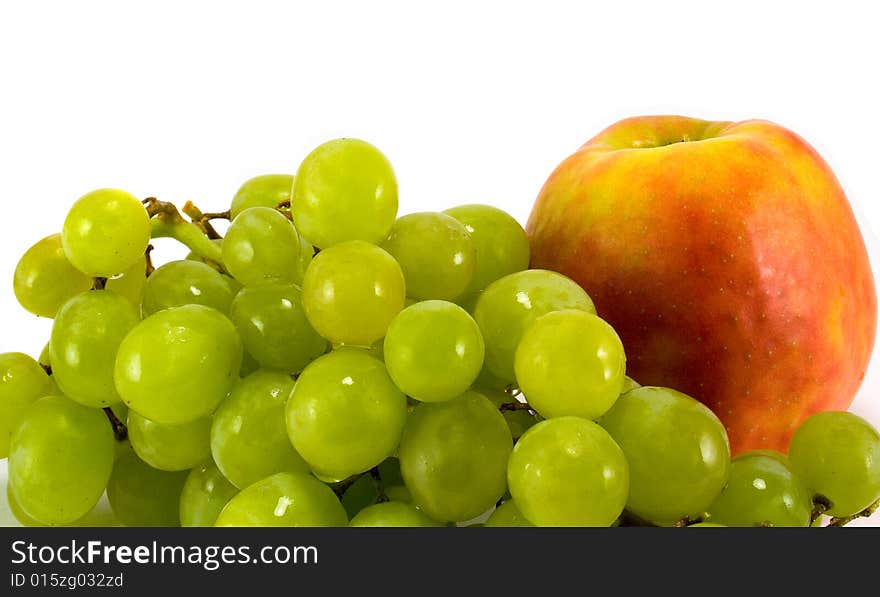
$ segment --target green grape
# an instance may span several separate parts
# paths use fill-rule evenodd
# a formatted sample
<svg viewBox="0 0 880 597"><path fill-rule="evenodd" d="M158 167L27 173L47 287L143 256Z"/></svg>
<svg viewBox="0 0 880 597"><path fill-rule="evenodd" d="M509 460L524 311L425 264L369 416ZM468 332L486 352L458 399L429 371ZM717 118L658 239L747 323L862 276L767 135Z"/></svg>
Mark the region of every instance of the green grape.
<svg viewBox="0 0 880 597"><path fill-rule="evenodd" d="M439 300L431 300L418 303L404 309L391 322L383 345L384 359L389 373L397 386L408 395L423 402L432 402L448 400L460 395L471 386L482 368L484 352L483 340L478 325L465 310L452 303Z"/></svg>
<svg viewBox="0 0 880 597"><path fill-rule="evenodd" d="M230 311L230 316L240 335L247 353L264 367L299 373L311 360L327 351L327 342L314 330L306 317L302 304L302 292L296 285L270 285L244 288L235 296Z"/></svg>
<svg viewBox="0 0 880 597"><path fill-rule="evenodd" d="M540 422L530 429L519 439L512 452L507 469L510 492L520 511L528 521L538 526L611 526L621 513L626 503L629 484L628 464L624 454L608 433L592 421L576 417L560 417Z"/></svg>
<svg viewBox="0 0 880 597"><path fill-rule="evenodd" d="M186 527L209 527L213 526L219 514L232 497L238 493L237 488L226 479L212 460L209 460L195 467L189 472L180 494L179 515L181 526Z"/></svg>
<svg viewBox="0 0 880 597"><path fill-rule="evenodd" d="M244 182L236 193L231 202L230 214L232 221L242 212L248 208L260 206L261 207L276 208L282 203L290 200L294 179L293 175L285 174L269 174L254 177Z"/></svg>
<svg viewBox="0 0 880 597"><path fill-rule="evenodd" d="M356 240L378 243L386 237L397 214L398 202L397 181L391 166L385 156L371 144L357 139L337 139L322 144L311 152L300 165L293 186L291 211L297 228L310 243L323 249L342 242Z"/></svg>
<svg viewBox="0 0 880 597"><path fill-rule="evenodd" d="M411 494L406 486L402 484L398 485L394 485L384 488L385 496L391 501L407 503L412 503L413 499Z"/></svg>
<svg viewBox="0 0 880 597"><path fill-rule="evenodd" d="M812 506L811 495L804 485L783 462L773 456L745 451L731 462L729 478L725 487L708 509L709 521L727 526L756 526L767 525L787 527L806 527L810 525Z"/></svg>
<svg viewBox="0 0 880 597"><path fill-rule="evenodd" d="M110 277L123 272L143 256L149 242L151 231L149 217L143 205L134 195L118 189L101 189L86 194L75 202L68 213L64 222L61 235L63 248L67 258L74 267L90 276Z"/></svg>
<svg viewBox="0 0 880 597"><path fill-rule="evenodd" d="M519 410L504 410L502 414L510 430L512 436L515 441L540 420L537 414L533 413L526 409ZM503 404L519 402L513 395L512 395L503 390L492 388L486 388L475 385L474 390L482 394L488 398L496 408L500 408Z"/></svg>
<svg viewBox="0 0 880 597"><path fill-rule="evenodd" d="M220 527L335 527L346 526L348 522L345 510L332 490L326 485L308 475L282 472L263 479L245 488L229 501L218 517L215 526Z"/></svg>
<svg viewBox="0 0 880 597"><path fill-rule="evenodd" d="M177 425L169 425L154 422L130 410L127 421L128 437L134 450L142 461L154 468L166 471L188 470L211 456L210 444L211 418L201 418L190 422Z"/></svg>
<svg viewBox="0 0 880 597"><path fill-rule="evenodd" d="M545 270L527 270L506 276L494 282L481 293L474 311L474 317L480 327L486 347L486 364L494 375L508 382L515 381L514 362L516 349L525 330L540 316L550 312L565 309L575 309L595 314L595 309L590 298L583 289L570 279L560 274Z"/></svg>
<svg viewBox="0 0 880 597"><path fill-rule="evenodd" d="M788 455L793 470L815 494L821 495L831 502L831 507L826 513L831 516L842 517L854 515L865 509L880 498L880 433L861 417L844 411L828 411L812 415L802 423L793 436L789 448Z"/></svg>
<svg viewBox="0 0 880 597"><path fill-rule="evenodd" d="M530 258L530 250L528 238L524 229L514 218L504 211L488 205L471 204L454 207L443 212L462 223L472 239L476 252L476 265L472 279L467 289L468 294L480 291L496 280L507 275L528 269Z"/></svg>
<svg viewBox="0 0 880 597"><path fill-rule="evenodd" d="M54 234L41 240L28 249L20 259L15 269L13 287L16 298L25 309L38 316L53 318L60 307L72 297L91 288L93 282L92 278L73 267L68 260L62 247L60 234Z"/></svg>
<svg viewBox="0 0 880 597"><path fill-rule="evenodd" d="M181 260L167 263L156 269L146 280L142 295L142 309L145 316L167 308L193 304L199 304L214 308L224 313L228 312L232 301L235 296L230 285L218 271L199 261Z"/></svg>
<svg viewBox="0 0 880 597"><path fill-rule="evenodd" d="M299 257L301 246L297 231L289 220L277 210L266 207L252 207L240 213L231 224L221 245L223 261L230 274L243 285L248 286L270 283L292 283L296 281L300 270Z"/></svg>
<svg viewBox="0 0 880 597"><path fill-rule="evenodd" d="M405 277L408 295L418 299L436 299L451 300L462 294L468 287L473 276L476 260L474 245L464 226L451 216L433 212L422 212L402 216L396 220L382 245L400 264Z"/></svg>
<svg viewBox="0 0 880 597"><path fill-rule="evenodd" d="M168 424L181 424L210 415L231 388L238 375L242 360L242 345L234 326L228 318L215 309L201 305L188 305L162 310L144 319L127 335L119 347L116 359L114 379L118 393L131 409L156 422Z"/></svg>
<svg viewBox="0 0 880 597"><path fill-rule="evenodd" d="M622 388L621 386L620 394L623 394L629 391L637 388L642 387L641 385L629 376L625 375L623 381Z"/></svg>
<svg viewBox="0 0 880 597"><path fill-rule="evenodd" d="M404 307L406 292L403 273L393 257L380 248L362 241L353 241L342 243L322 251L314 258L305 275L303 283L303 307L312 326L325 338L335 343L369 346L384 336L391 321Z"/></svg>
<svg viewBox="0 0 880 597"><path fill-rule="evenodd" d="M389 501L368 506L359 512L348 525L352 527L439 527L443 525L427 516L413 505L408 503Z"/></svg>
<svg viewBox="0 0 880 597"><path fill-rule="evenodd" d="M379 486L377 481L371 474L363 474L354 481L343 493L340 500L349 518L356 516L360 511L369 506L375 504L379 496Z"/></svg>
<svg viewBox="0 0 880 597"><path fill-rule="evenodd" d="M515 353L515 371L518 386L528 397L530 405L544 417L575 416L595 420L606 412L618 398L623 384L626 360L621 340L609 324L594 314L578 310L568 309L549 313L538 318L525 330Z"/></svg>
<svg viewBox="0 0 880 597"><path fill-rule="evenodd" d="M229 396L220 406L214 416L211 431L211 452L218 467L226 478L237 487L243 488L276 472L290 472L309 473L309 467L291 444L286 431L284 409L294 387L294 380L287 373L265 370L258 370L235 384Z"/></svg>
<svg viewBox="0 0 880 597"><path fill-rule="evenodd" d="M486 521L484 526L489 527L530 527L534 526L521 513L513 500L508 500L496 508Z"/></svg>
<svg viewBox="0 0 880 597"><path fill-rule="evenodd" d="M473 391L469 391L454 399L446 402L419 404L409 417L398 449L402 475L417 505L431 518L442 521L462 521L469 520L486 511L496 503L506 490L506 466L512 447L512 438L503 417L487 398Z"/></svg>
<svg viewBox="0 0 880 597"><path fill-rule="evenodd" d="M724 425L706 406L686 395L671 389L656 387L642 387L623 394L599 422L623 450L629 464L630 486L627 508L637 516L657 524L670 524L686 518L695 518L705 512L724 487L729 473L730 450Z"/></svg>
<svg viewBox="0 0 880 597"><path fill-rule="evenodd" d="M139 260L119 275L107 280L105 284L104 289L115 294L122 296L130 302L140 311L143 292L147 280L146 273L146 257L142 260Z"/></svg>
<svg viewBox="0 0 880 597"><path fill-rule="evenodd" d="M287 431L291 442L316 474L336 479L343 479L371 468L393 454L398 444L407 416L406 396L393 384L382 362L357 349L343 349L332 352L313 361L302 373L286 406Z"/></svg>
<svg viewBox="0 0 880 597"><path fill-rule="evenodd" d="M99 506L96 506L81 518L63 525L70 527L105 527L116 526L111 513L107 512ZM15 496L11 484L7 483L6 494L10 512L17 521L24 527L45 527L49 526L31 517L21 508Z"/></svg>
<svg viewBox="0 0 880 597"><path fill-rule="evenodd" d="M65 524L77 520L90 511L100 498L109 479L114 459L114 441L112 432L103 412L85 407L61 396L47 396L35 402L22 417L11 438L8 466L8 477L18 503L29 517L46 524Z"/></svg>
<svg viewBox="0 0 880 597"><path fill-rule="evenodd" d="M6 458L9 452L9 443L11 435L29 407L40 398L53 393L54 383L41 366L29 356L19 352L0 353L0 459Z"/></svg>
<svg viewBox="0 0 880 597"><path fill-rule="evenodd" d="M54 321L49 346L49 351L54 379L64 395L86 406L100 408L119 402L120 398L114 387L113 370L117 351L123 339L139 322L138 312L128 300L117 294L103 290L92 290L80 294L68 301L58 312Z"/></svg>
<svg viewBox="0 0 880 597"><path fill-rule="evenodd" d="M188 475L187 471L162 471L154 468L140 460L134 452L129 452L115 462L107 488L108 500L115 516L122 525L132 527L180 527L179 504L182 489Z"/></svg>

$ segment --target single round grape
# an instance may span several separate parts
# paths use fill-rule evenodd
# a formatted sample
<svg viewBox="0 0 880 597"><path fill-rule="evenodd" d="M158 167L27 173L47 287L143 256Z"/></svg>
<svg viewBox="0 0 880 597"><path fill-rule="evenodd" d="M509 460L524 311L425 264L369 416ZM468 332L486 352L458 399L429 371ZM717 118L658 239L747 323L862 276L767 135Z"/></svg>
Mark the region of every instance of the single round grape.
<svg viewBox="0 0 880 597"><path fill-rule="evenodd" d="M706 406L691 397L671 389L656 387L642 387L623 394L599 422L620 447L629 462L630 486L627 507L635 515L657 524L670 524L686 518L695 518L706 511L724 487L729 473L730 450L724 425Z"/></svg>
<svg viewBox="0 0 880 597"><path fill-rule="evenodd" d="M486 347L486 364L494 375L508 382L515 381L514 361L516 349L525 330L540 316L550 312L565 309L575 309L595 314L595 308L589 296L576 282L560 274L545 270L527 270L506 276L492 283L479 295L474 312L474 317L480 327Z"/></svg>
<svg viewBox="0 0 880 597"><path fill-rule="evenodd" d="M301 374L286 407L287 433L295 448L317 474L336 479L342 479L370 469L392 455L399 442L407 416L406 397L393 383L382 362L357 349L343 349L329 353L312 362Z"/></svg>
<svg viewBox="0 0 880 597"><path fill-rule="evenodd" d="M548 313L536 319L524 332L515 353L515 371L518 386L528 397L530 405L544 417L573 416L594 420L604 414L617 400L623 384L626 360L621 340L609 324L594 314L579 310L567 309Z"/></svg>
<svg viewBox="0 0 880 597"><path fill-rule="evenodd" d="M303 307L312 326L325 338L335 343L369 346L384 336L391 321L404 307L406 292L404 277L400 267L393 257L380 248L362 241L352 241L336 245L319 253L308 267L303 283Z"/></svg>
<svg viewBox="0 0 880 597"><path fill-rule="evenodd" d="M431 300L418 303L404 309L392 320L385 338L383 347L384 359L389 373L397 386L409 396L424 402L432 402L448 400L460 395L472 385L483 365L484 347L479 327L466 311L453 303L439 300Z"/></svg>
<svg viewBox="0 0 880 597"><path fill-rule="evenodd" d="M61 396L48 396L37 401L26 411L12 435L8 464L8 481L13 487L17 501L27 515L45 525L67 524L80 518L90 511L99 500L110 477L114 459L114 440L111 428L103 412L85 407Z"/></svg>
<svg viewBox="0 0 880 597"><path fill-rule="evenodd" d="M95 407L105 407L120 401L114 385L113 372L117 351L124 338L139 322L138 312L128 300L117 294L103 290L92 290L80 294L68 301L58 312L53 323L49 346L53 377L64 395L86 406Z"/></svg>
<svg viewBox="0 0 880 597"><path fill-rule="evenodd" d="M294 380L287 373L265 370L258 370L235 384L229 396L220 406L214 416L211 432L211 452L218 467L226 478L237 487L243 488L276 472L290 472L309 473L309 467L291 444L287 434L284 409L294 387Z"/></svg>
<svg viewBox="0 0 880 597"><path fill-rule="evenodd" d="M187 470L208 458L211 454L210 443L211 419L206 417L178 425L169 425L155 422L140 415L134 411L130 411L127 419L128 437L134 450L143 461L154 468L167 471Z"/></svg>
<svg viewBox="0 0 880 597"><path fill-rule="evenodd" d="M810 524L812 508L811 496L806 487L783 462L773 456L752 452L743 452L731 462L729 478L725 487L708 509L710 522L730 526L756 526L767 525L787 527L806 527Z"/></svg>
<svg viewBox="0 0 880 597"><path fill-rule="evenodd" d="M795 432L790 443L788 454L793 471L814 493L823 496L832 503L827 515L843 517L859 513L880 498L880 433L861 417L845 411L828 411L815 414L805 420Z"/></svg>
<svg viewBox="0 0 880 597"><path fill-rule="evenodd" d="M104 289L124 297L135 306L139 312L141 306L143 291L147 281L146 272L146 260L145 256L142 260L138 260L131 266L122 273L107 280L105 284Z"/></svg>
<svg viewBox="0 0 880 597"><path fill-rule="evenodd" d="M433 520L411 504L400 502L389 501L369 506L360 511L348 525L352 527L438 527L444 525Z"/></svg>
<svg viewBox="0 0 880 597"><path fill-rule="evenodd" d="M156 269L147 279L142 295L142 309L145 316L167 308L193 304L199 304L214 308L224 313L228 312L235 295L230 285L219 272L202 262L189 260L180 260L167 263Z"/></svg>
<svg viewBox="0 0 880 597"><path fill-rule="evenodd" d="M327 351L327 341L316 332L307 319L302 304L302 291L294 284L247 287L239 291L232 303L230 316L240 335L247 353L251 355L264 367L299 373L311 360Z"/></svg>
<svg viewBox="0 0 880 597"><path fill-rule="evenodd" d="M521 513L513 500L507 500L495 509L483 525L487 527L530 527L534 526Z"/></svg>
<svg viewBox="0 0 880 597"><path fill-rule="evenodd" d="M123 272L142 256L149 242L151 231L149 217L143 205L134 195L118 189L101 189L86 194L75 202L66 216L61 233L63 247L67 258L74 267L90 276L110 277Z"/></svg>
<svg viewBox="0 0 880 597"><path fill-rule="evenodd" d="M629 484L628 464L624 454L608 433L592 421L576 417L561 417L540 422L525 433L515 445L508 464L507 473L510 492L520 511L530 522L538 526L610 526L620 515L626 503Z"/></svg>
<svg viewBox="0 0 880 597"><path fill-rule="evenodd" d="M54 389L54 383L41 366L29 356L18 352L0 353L0 459L6 458L9 452L9 441L14 430L28 408L40 398L52 394Z"/></svg>
<svg viewBox="0 0 880 597"><path fill-rule="evenodd" d="M454 399L446 402L420 404L409 416L399 448L399 455L402 475L417 505L431 518L442 521L465 521L483 513L499 500L506 490L506 469L512 446L512 437L503 417L487 398L473 391L469 391Z"/></svg>
<svg viewBox="0 0 880 597"><path fill-rule="evenodd" d="M422 212L402 216L396 220L381 247L387 251L399 262L405 278L408 295L418 299L436 299L451 300L461 295L468 287L472 278L476 262L476 253L474 245L464 226L454 218L445 214L432 212Z"/></svg>
<svg viewBox="0 0 880 597"><path fill-rule="evenodd" d="M377 148L364 141L349 138L329 141L314 149L301 163L294 181L291 210L297 228L310 243L323 249L342 242L356 240L379 244L386 236L396 217L398 206L398 193L396 177L388 160Z"/></svg>
<svg viewBox="0 0 880 597"><path fill-rule="evenodd" d="M72 297L91 288L93 280L70 264L62 247L60 234L53 234L39 241L27 250L19 261L15 269L13 287L16 298L25 309L38 316L53 318L60 307Z"/></svg>
<svg viewBox="0 0 880 597"><path fill-rule="evenodd" d="M179 504L181 492L188 475L187 471L162 471L151 467L138 458L134 452L129 452L115 461L107 489L108 500L116 518L122 525L132 527L180 527Z"/></svg>
<svg viewBox="0 0 880 597"><path fill-rule="evenodd" d="M245 488L230 500L221 512L216 521L215 526L220 527L338 527L347 525L348 519L345 510L331 489L319 481L308 475L282 472L263 479Z"/></svg>
<svg viewBox="0 0 880 597"><path fill-rule="evenodd" d="M230 274L243 285L248 286L270 283L292 283L297 280L299 269L300 240L297 231L289 220L275 209L264 207L252 207L240 213L231 224L221 245L223 261Z"/></svg>
<svg viewBox="0 0 880 597"><path fill-rule="evenodd" d="M131 330L119 347L115 365L115 383L118 393L131 409L156 422L168 424L182 424L209 415L227 394L238 377L242 359L242 345L234 326L228 318L215 309L201 305L188 305L162 310L146 318Z"/></svg>
<svg viewBox="0 0 880 597"><path fill-rule="evenodd" d="M244 182L236 193L231 202L230 214L232 221L242 212L248 208L260 206L261 207L276 208L285 201L289 202L291 198L294 176L289 174L268 174L254 177Z"/></svg>
<svg viewBox="0 0 880 597"><path fill-rule="evenodd" d="M493 206L476 204L456 206L443 212L462 223L472 239L476 252L476 265L472 279L466 291L472 293L482 290L496 280L507 275L528 269L530 258L530 248L528 239L524 229L511 215Z"/></svg>
<svg viewBox="0 0 880 597"><path fill-rule="evenodd" d="M209 527L213 526L219 514L232 497L238 493L238 489L225 478L212 460L208 460L190 471L183 486L180 497L179 514L181 526L186 527Z"/></svg>

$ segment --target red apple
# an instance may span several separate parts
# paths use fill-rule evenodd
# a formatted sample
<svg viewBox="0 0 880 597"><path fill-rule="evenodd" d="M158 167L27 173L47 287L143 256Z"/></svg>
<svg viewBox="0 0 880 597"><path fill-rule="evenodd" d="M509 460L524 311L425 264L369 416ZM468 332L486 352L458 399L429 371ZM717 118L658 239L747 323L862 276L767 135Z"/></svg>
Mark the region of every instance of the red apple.
<svg viewBox="0 0 880 597"><path fill-rule="evenodd" d="M797 424L818 410L847 409L862 381L874 343L877 315L875 286L864 243L847 198L832 171L814 149L795 133L768 121L712 122L676 116L649 116L623 120L601 132L558 166L539 193L527 226L532 246L532 266L557 270L577 280L593 298L599 314L614 326L627 349L627 373L643 384L669 386L683 391L708 404L727 426L733 453L762 447L785 451Z"/></svg>

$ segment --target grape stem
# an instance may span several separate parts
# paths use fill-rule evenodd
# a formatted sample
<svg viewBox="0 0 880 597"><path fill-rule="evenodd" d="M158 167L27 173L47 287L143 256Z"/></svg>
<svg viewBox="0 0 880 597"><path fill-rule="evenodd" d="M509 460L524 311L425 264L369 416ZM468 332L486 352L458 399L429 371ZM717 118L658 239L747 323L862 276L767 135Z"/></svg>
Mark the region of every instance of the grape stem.
<svg viewBox="0 0 880 597"><path fill-rule="evenodd" d="M148 213L151 217L151 237L156 238L172 238L186 245L193 253L215 265L221 271L225 272L222 261L222 252L219 246L206 236L204 232L196 225L183 219L176 207L171 203L157 200L153 196L144 201Z"/></svg>
<svg viewBox="0 0 880 597"><path fill-rule="evenodd" d="M859 512L850 516L832 518L830 522L825 527L842 527L851 522L859 518L872 516L880 507L880 498L866 508Z"/></svg>
<svg viewBox="0 0 880 597"><path fill-rule="evenodd" d="M181 211L191 218L192 222L201 229L208 238L213 240L222 238L210 222L213 219L230 219L230 211L209 213L204 213L189 200L184 205Z"/></svg>
<svg viewBox="0 0 880 597"><path fill-rule="evenodd" d="M338 482L329 484L328 485L340 499L345 492L353 483L359 479L361 475L358 474L342 480Z"/></svg>
<svg viewBox="0 0 880 597"><path fill-rule="evenodd" d="M528 410L532 410L529 404L524 402L515 401L511 402L504 403L499 406L499 410L502 412L511 411Z"/></svg>
<svg viewBox="0 0 880 597"><path fill-rule="evenodd" d="M827 511L831 508L831 503L825 496L817 494L813 499L813 508L811 513L810 522L811 526Z"/></svg>
<svg viewBox="0 0 880 597"><path fill-rule="evenodd" d="M154 246L149 243L145 250L145 277L149 277L155 270L155 268L152 262L151 255L152 251L154 250Z"/></svg>
<svg viewBox="0 0 880 597"><path fill-rule="evenodd" d="M104 407L103 410L107 417L111 425L116 441L124 441L127 437L128 434L126 425L120 421L110 407Z"/></svg>
<svg viewBox="0 0 880 597"><path fill-rule="evenodd" d="M384 485L380 475L378 466L372 468L369 472L375 482L378 495L377 494L376 503L380 503L390 501L385 493L384 489Z"/></svg>
<svg viewBox="0 0 880 597"><path fill-rule="evenodd" d="M94 277L93 279L92 290L102 290L106 287L107 278L103 277Z"/></svg>

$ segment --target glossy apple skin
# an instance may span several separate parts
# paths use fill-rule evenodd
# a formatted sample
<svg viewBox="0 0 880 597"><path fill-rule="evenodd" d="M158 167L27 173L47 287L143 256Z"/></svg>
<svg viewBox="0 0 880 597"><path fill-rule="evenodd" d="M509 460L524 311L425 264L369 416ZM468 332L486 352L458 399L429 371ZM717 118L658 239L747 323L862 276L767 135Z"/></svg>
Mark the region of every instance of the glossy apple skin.
<svg viewBox="0 0 880 597"><path fill-rule="evenodd" d="M788 129L766 121L710 122L675 116L649 116L623 120L603 131L558 166L540 192L527 225L532 249L532 267L554 269L577 280L594 300L599 315L611 323L623 341L627 356L627 373L641 384L670 386L693 396L711 407L727 427L733 454L762 447L785 451L796 426L815 411L848 408L863 379L874 343L877 320L877 295L864 243L846 195L829 167L811 146Z"/></svg>

